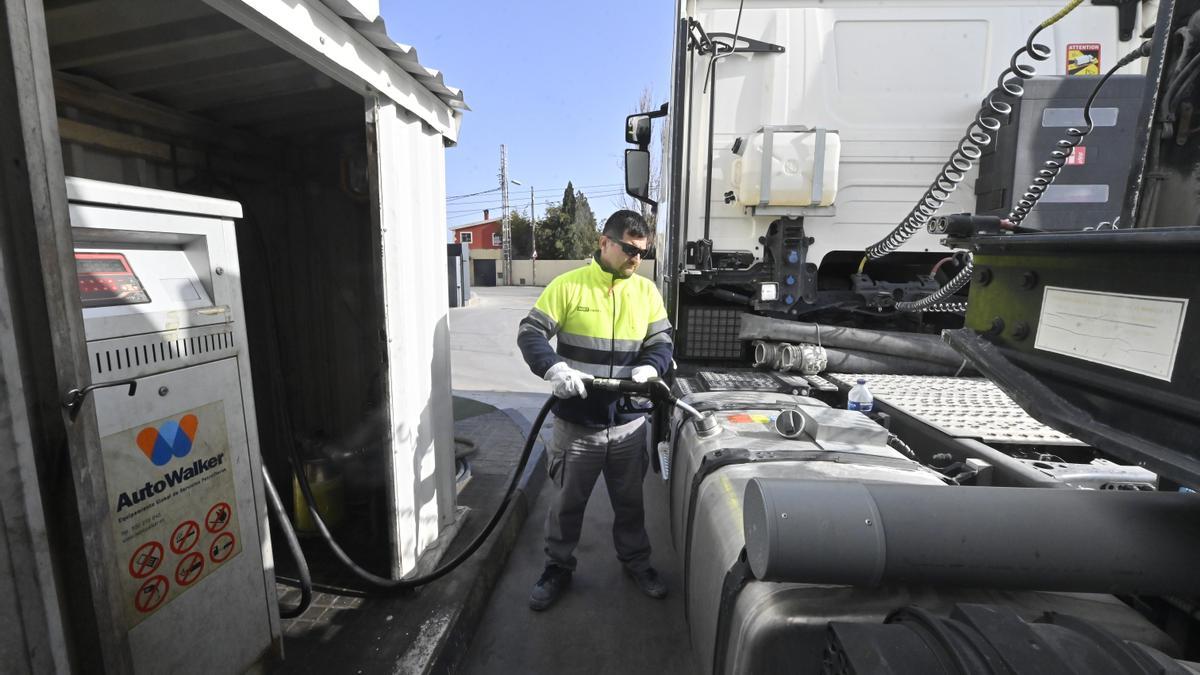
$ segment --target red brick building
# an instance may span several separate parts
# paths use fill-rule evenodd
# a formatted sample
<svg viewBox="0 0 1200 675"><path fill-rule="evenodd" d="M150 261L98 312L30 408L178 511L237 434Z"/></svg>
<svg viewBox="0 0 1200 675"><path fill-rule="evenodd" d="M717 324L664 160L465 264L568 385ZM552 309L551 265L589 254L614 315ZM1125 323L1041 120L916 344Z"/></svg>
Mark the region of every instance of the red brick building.
<svg viewBox="0 0 1200 675"><path fill-rule="evenodd" d="M471 286L493 286L503 282L503 271L500 262L502 254L502 216L490 217L489 210L483 210L483 220L458 227L452 228L454 235L454 243L465 244L469 247L469 257L471 261Z"/></svg>
<svg viewBox="0 0 1200 675"><path fill-rule="evenodd" d="M454 243L468 243L472 252L477 252L491 249L498 250L502 249L502 217L489 217L489 210L483 210L483 220L465 225L453 228L454 236Z"/></svg>

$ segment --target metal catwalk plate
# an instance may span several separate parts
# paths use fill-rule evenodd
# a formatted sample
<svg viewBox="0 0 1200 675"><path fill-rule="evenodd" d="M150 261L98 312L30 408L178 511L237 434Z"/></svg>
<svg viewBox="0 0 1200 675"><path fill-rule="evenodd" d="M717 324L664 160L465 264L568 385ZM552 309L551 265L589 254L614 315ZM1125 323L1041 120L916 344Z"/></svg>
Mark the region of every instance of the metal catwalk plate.
<svg viewBox="0 0 1200 675"><path fill-rule="evenodd" d="M1055 445L1085 445L1079 441L1035 420L994 384L985 378L827 373L825 377L845 386L853 386L858 378L866 379L868 387L875 398L951 436L977 438L988 443Z"/></svg>

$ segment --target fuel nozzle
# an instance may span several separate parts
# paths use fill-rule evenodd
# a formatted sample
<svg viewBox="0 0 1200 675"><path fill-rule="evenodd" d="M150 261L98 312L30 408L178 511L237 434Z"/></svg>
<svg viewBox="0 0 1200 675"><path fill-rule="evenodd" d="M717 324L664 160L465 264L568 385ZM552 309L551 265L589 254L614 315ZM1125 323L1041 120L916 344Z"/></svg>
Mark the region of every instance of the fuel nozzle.
<svg viewBox="0 0 1200 675"><path fill-rule="evenodd" d="M669 385L659 378L653 378L641 383L626 379L602 378L597 377L584 382L590 390L617 392L649 398L656 403L667 404L678 407L691 417L698 434L702 437L710 437L720 432L719 421L710 413L702 413L692 406L678 399L671 391Z"/></svg>
<svg viewBox="0 0 1200 675"><path fill-rule="evenodd" d="M649 398L656 403L662 403L675 404L676 400L668 385L659 378L652 378L644 382L636 382L628 379L602 378L598 377L584 383L592 390L616 392Z"/></svg>

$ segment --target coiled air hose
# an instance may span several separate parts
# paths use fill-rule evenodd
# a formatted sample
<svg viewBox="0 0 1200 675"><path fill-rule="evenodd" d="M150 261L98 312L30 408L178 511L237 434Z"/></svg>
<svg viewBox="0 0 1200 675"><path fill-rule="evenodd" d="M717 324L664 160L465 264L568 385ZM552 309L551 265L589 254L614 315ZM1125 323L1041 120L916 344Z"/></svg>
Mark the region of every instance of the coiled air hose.
<svg viewBox="0 0 1200 675"><path fill-rule="evenodd" d="M1013 53L1008 67L999 75L996 86L984 99L974 119L935 179L907 216L884 238L867 248L859 269L860 274L868 261L880 258L894 251L925 226L950 197L983 154L983 149L994 142L996 133L1012 113L1012 104L1000 98L1019 99L1024 93L1023 82L1035 76L1037 71L1030 65L1017 62L1024 55L1035 61L1046 61L1052 53L1049 46L1034 41L1041 32L1059 21L1081 4L1083 0L1071 0L1058 12L1038 25L1028 36L1025 44ZM951 281L931 295L913 302L897 302L895 308L901 312L942 311L965 311L965 303L942 303L949 297L963 287L970 279L973 267L970 259Z"/></svg>
<svg viewBox="0 0 1200 675"><path fill-rule="evenodd" d="M1024 218L1029 214L1061 171L1072 152L1094 128L1090 110L1101 90L1114 73L1138 59L1149 55L1152 43L1146 40L1139 47L1122 58L1103 76L1090 93L1083 110L1085 126L1082 130L1072 127L1067 130L1067 138L1058 141L1050 159L1046 161L1037 176L1008 216L1012 227L1019 227ZM966 310L966 302L944 303L946 299L963 287L970 279L973 269L973 259L969 256L967 262L960 272L944 286L934 293L917 301L896 303L896 310L903 312L936 311L961 312Z"/></svg>
<svg viewBox="0 0 1200 675"><path fill-rule="evenodd" d="M907 302L897 302L895 306L896 310L902 312L941 311L965 311L966 303L941 303L962 288L970 281L973 271L973 256L968 255L967 262L955 276L943 286L930 295L915 301Z"/></svg>
<svg viewBox="0 0 1200 675"><path fill-rule="evenodd" d="M1039 33L1063 18L1083 1L1071 0L1062 10L1037 26L1028 36L1025 44L1013 53L1008 66L998 77L996 86L985 97L974 119L935 179L907 216L885 237L866 249L866 259L878 259L896 250L915 233L924 228L929 219L942 207L982 155L983 149L994 142L996 133L1012 113L1012 105L1000 98L1019 99L1024 93L1022 82L1036 76L1036 70L1030 65L1017 62L1024 55L1035 61L1046 61L1052 52L1049 46L1034 42Z"/></svg>
<svg viewBox="0 0 1200 675"><path fill-rule="evenodd" d="M1080 145L1085 137L1093 131L1094 125L1091 115L1091 109L1095 100L1103 87L1116 71L1139 59L1149 55L1152 43L1146 40L1139 47L1122 58L1104 75L1091 92L1083 109L1085 127L1081 129L1070 127L1066 132L1067 137L1058 141L1055 149L1050 154L1050 159L1044 162L1043 167L1021 198L1014 206L1008 217L1013 226L1019 226L1033 209L1049 187L1056 179L1076 147Z"/></svg>

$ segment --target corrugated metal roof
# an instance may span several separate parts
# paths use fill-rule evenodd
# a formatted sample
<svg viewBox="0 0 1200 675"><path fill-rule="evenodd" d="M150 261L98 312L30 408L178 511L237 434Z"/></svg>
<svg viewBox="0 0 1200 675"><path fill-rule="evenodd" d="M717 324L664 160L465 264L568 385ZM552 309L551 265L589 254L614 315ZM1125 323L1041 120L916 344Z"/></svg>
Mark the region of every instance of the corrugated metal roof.
<svg viewBox="0 0 1200 675"><path fill-rule="evenodd" d="M419 61L415 47L398 43L388 36L384 18L377 16L369 20L361 13L347 3L334 0L323 0L324 4L340 16L353 28L367 39L413 77L423 86L452 108L460 110L469 110L460 89L446 85L441 72L423 65Z"/></svg>

